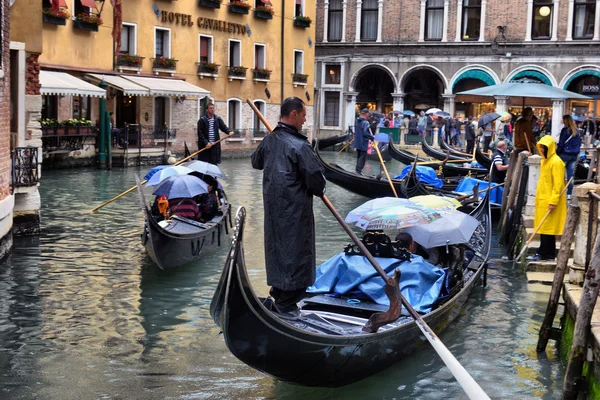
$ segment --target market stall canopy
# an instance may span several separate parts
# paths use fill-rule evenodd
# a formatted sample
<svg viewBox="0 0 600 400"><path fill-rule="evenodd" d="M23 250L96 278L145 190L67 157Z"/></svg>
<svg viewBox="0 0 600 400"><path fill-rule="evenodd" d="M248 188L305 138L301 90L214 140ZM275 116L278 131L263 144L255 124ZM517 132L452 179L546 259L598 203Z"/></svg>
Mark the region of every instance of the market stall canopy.
<svg viewBox="0 0 600 400"><path fill-rule="evenodd" d="M569 91L565 90L527 79L523 79L502 84L484 87L457 93L459 95L497 96L514 97L540 98L553 99L578 99L587 100L591 99L590 97Z"/></svg>
<svg viewBox="0 0 600 400"><path fill-rule="evenodd" d="M106 90L71 75L67 73L41 70L39 76L41 87L40 94L45 95L67 95L80 96L99 97L106 98Z"/></svg>
<svg viewBox="0 0 600 400"><path fill-rule="evenodd" d="M86 75L86 79L88 79L94 82L98 83L104 80L109 86L117 90L122 91L124 95L129 96L150 96L150 90L118 75L114 75L92 74L91 73Z"/></svg>
<svg viewBox="0 0 600 400"><path fill-rule="evenodd" d="M166 96L170 97L189 96L202 98L210 96L210 91L194 85L182 80L144 77L134 76L121 76L124 78L148 89L151 96Z"/></svg>

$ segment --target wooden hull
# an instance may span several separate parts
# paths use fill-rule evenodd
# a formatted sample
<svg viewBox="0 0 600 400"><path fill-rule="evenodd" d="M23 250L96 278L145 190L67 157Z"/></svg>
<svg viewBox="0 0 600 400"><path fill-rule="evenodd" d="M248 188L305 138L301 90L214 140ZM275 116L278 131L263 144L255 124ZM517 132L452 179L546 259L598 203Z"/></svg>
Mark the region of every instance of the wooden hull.
<svg viewBox="0 0 600 400"><path fill-rule="evenodd" d="M488 170L490 169L492 164L491 159L482 153L479 147L480 146L474 146L476 147L475 152L475 158L476 160L480 165Z"/></svg>
<svg viewBox="0 0 600 400"><path fill-rule="evenodd" d="M426 345L426 341L414 321L405 322L391 329L372 334L362 334L351 336L317 334L297 327L282 320L263 306L263 301L254 294L245 267L242 241L245 210L241 207L236 218L236 231L225 267L211 304L211 315L222 330L226 344L234 356L251 367L281 380L305 386L338 387L361 380L389 367L416 350ZM488 256L491 234L489 203L483 201L478 209L484 214L486 234L474 271L461 290L447 302L432 312L423 316L426 323L437 333L442 332L463 310L470 294L484 271Z"/></svg>
<svg viewBox="0 0 600 400"><path fill-rule="evenodd" d="M438 150L434 148L425 141L421 142L422 149L427 155L435 159L442 161L446 160L447 156L446 152ZM455 154L450 153L447 159L451 162L470 162L472 159L464 156L453 155Z"/></svg>
<svg viewBox="0 0 600 400"><path fill-rule="evenodd" d="M321 150L335 145L343 142L349 138L349 134L342 134L344 135L340 135L327 138L318 140L318 148Z"/></svg>

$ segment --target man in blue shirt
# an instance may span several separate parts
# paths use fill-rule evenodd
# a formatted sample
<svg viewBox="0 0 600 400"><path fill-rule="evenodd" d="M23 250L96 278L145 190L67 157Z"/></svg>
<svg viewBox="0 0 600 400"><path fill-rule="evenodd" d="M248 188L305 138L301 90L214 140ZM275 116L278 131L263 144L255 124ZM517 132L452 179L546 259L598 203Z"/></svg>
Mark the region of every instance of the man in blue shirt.
<svg viewBox="0 0 600 400"><path fill-rule="evenodd" d="M368 120L369 116L369 110L365 108L361 110L361 115L356 119L355 126L355 147L357 154L357 161L355 170L357 174L362 175L362 170L366 162L367 152L369 144L369 140L373 140L374 138L371 131Z"/></svg>

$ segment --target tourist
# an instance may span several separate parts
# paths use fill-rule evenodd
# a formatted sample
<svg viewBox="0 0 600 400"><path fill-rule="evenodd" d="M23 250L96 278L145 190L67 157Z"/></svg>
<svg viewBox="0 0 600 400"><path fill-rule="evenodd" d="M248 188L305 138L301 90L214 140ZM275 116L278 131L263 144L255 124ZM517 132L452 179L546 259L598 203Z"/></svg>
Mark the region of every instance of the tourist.
<svg viewBox="0 0 600 400"><path fill-rule="evenodd" d="M196 201L190 198L175 198L173 199L169 199L169 211L170 215L174 215L196 221L201 221L201 213Z"/></svg>
<svg viewBox="0 0 600 400"><path fill-rule="evenodd" d="M219 212L219 200L217 194L218 185L217 181L213 178L205 174L204 180L207 184L208 188L208 193L200 195L197 201L201 215L200 222L206 222L211 221Z"/></svg>
<svg viewBox="0 0 600 400"><path fill-rule="evenodd" d="M357 158L355 170L356 174L362 175L362 171L365 166L369 144L369 140L375 140L369 124L368 119L370 114L368 108L363 108L360 115L355 122L355 137L354 144L357 154Z"/></svg>
<svg viewBox="0 0 600 400"><path fill-rule="evenodd" d="M419 114L417 128L419 136L420 135L421 135L425 132L427 124L427 117L426 117L424 112L422 110Z"/></svg>
<svg viewBox="0 0 600 400"><path fill-rule="evenodd" d="M515 150L519 153L524 151L528 151L532 155L535 144L535 139L533 135L531 120L533 115L533 111L530 107L526 107L523 111L521 117L516 121L514 129L513 135Z"/></svg>
<svg viewBox="0 0 600 400"><path fill-rule="evenodd" d="M567 177L567 182L574 176L574 172L579 158L582 140L578 132L574 119L569 115L563 115L563 124L564 126L561 131L557 148L557 153L565 164ZM570 200L571 198L574 182L571 181L567 190L567 199Z"/></svg>
<svg viewBox="0 0 600 400"><path fill-rule="evenodd" d="M490 123L485 124L483 128L483 152L486 153L489 151L489 147L492 140L492 137L494 133L494 129L491 121Z"/></svg>
<svg viewBox="0 0 600 400"><path fill-rule="evenodd" d="M198 140L198 149L207 149L198 155L198 159L215 165L221 163L221 147L219 142L219 131L222 131L230 135L234 132L228 127L225 124L221 118L215 114L215 108L214 104L208 104L205 115L204 115L199 119L197 124Z"/></svg>
<svg viewBox="0 0 600 400"><path fill-rule="evenodd" d="M472 154L474 150L474 146L476 138L475 128L474 121L474 117L470 116L466 125L465 126L465 139L467 143L467 146L466 151L468 154Z"/></svg>
<svg viewBox="0 0 600 400"><path fill-rule="evenodd" d="M408 134L411 135L417 135L418 133L418 125L417 121L416 116L411 116L409 117L408 130Z"/></svg>

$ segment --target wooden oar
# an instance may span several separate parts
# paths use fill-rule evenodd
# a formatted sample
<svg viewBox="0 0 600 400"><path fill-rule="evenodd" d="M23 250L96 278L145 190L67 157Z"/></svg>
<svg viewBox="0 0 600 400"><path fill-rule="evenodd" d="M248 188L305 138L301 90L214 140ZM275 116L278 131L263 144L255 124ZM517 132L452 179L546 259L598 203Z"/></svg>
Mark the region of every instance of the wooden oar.
<svg viewBox="0 0 600 400"><path fill-rule="evenodd" d="M117 196L96 207L91 210L92 213L100 209L118 199L131 192L135 190L137 186L134 186L129 189L123 192ZM172 165L179 165L184 162L202 152L207 149L206 147L201 149L179 161ZM220 142L226 139L229 136L223 138L213 143L212 143L211 147ZM143 180L140 184L145 184L148 180Z"/></svg>
<svg viewBox="0 0 600 400"><path fill-rule="evenodd" d="M368 332L376 332L379 327L391 322L390 318L399 318L401 312L398 302L402 303L428 341L444 362L470 399L477 400L489 400L489 397L452 354L401 293L399 289L399 273L397 269L392 278L388 276L361 241L344 220L327 197L323 195L321 199L370 263L386 283L384 290L390 301L390 308L386 313L374 313L362 330ZM270 133L272 128L261 113L248 98L247 102Z"/></svg>
<svg viewBox="0 0 600 400"><path fill-rule="evenodd" d="M479 194L484 193L488 191L502 186L506 184L503 181L503 183L489 187L485 189L478 192ZM455 199L460 201L473 196L473 194L465 194L467 195L462 195L455 198Z"/></svg>
<svg viewBox="0 0 600 400"><path fill-rule="evenodd" d="M518 256L514 260L519 260L522 256L529 246L534 237L539 230L541 228L545 221L552 212L554 210L548 210L548 211L544 216L541 221L530 236L525 245L522 249ZM572 177L567 183L561 192L559 196L559 200L568 188L571 182L573 181L574 177Z"/></svg>
<svg viewBox="0 0 600 400"><path fill-rule="evenodd" d="M339 155L343 151L352 143L353 143L354 139L354 138L349 142L348 142L339 150L337 154Z"/></svg>
<svg viewBox="0 0 600 400"><path fill-rule="evenodd" d="M390 176L386 167L380 151L378 147L378 142L376 139L374 142L373 148L374 147L376 151L382 167L385 173L389 183L396 198L398 198L398 196L394 186L393 182L390 177Z"/></svg>

